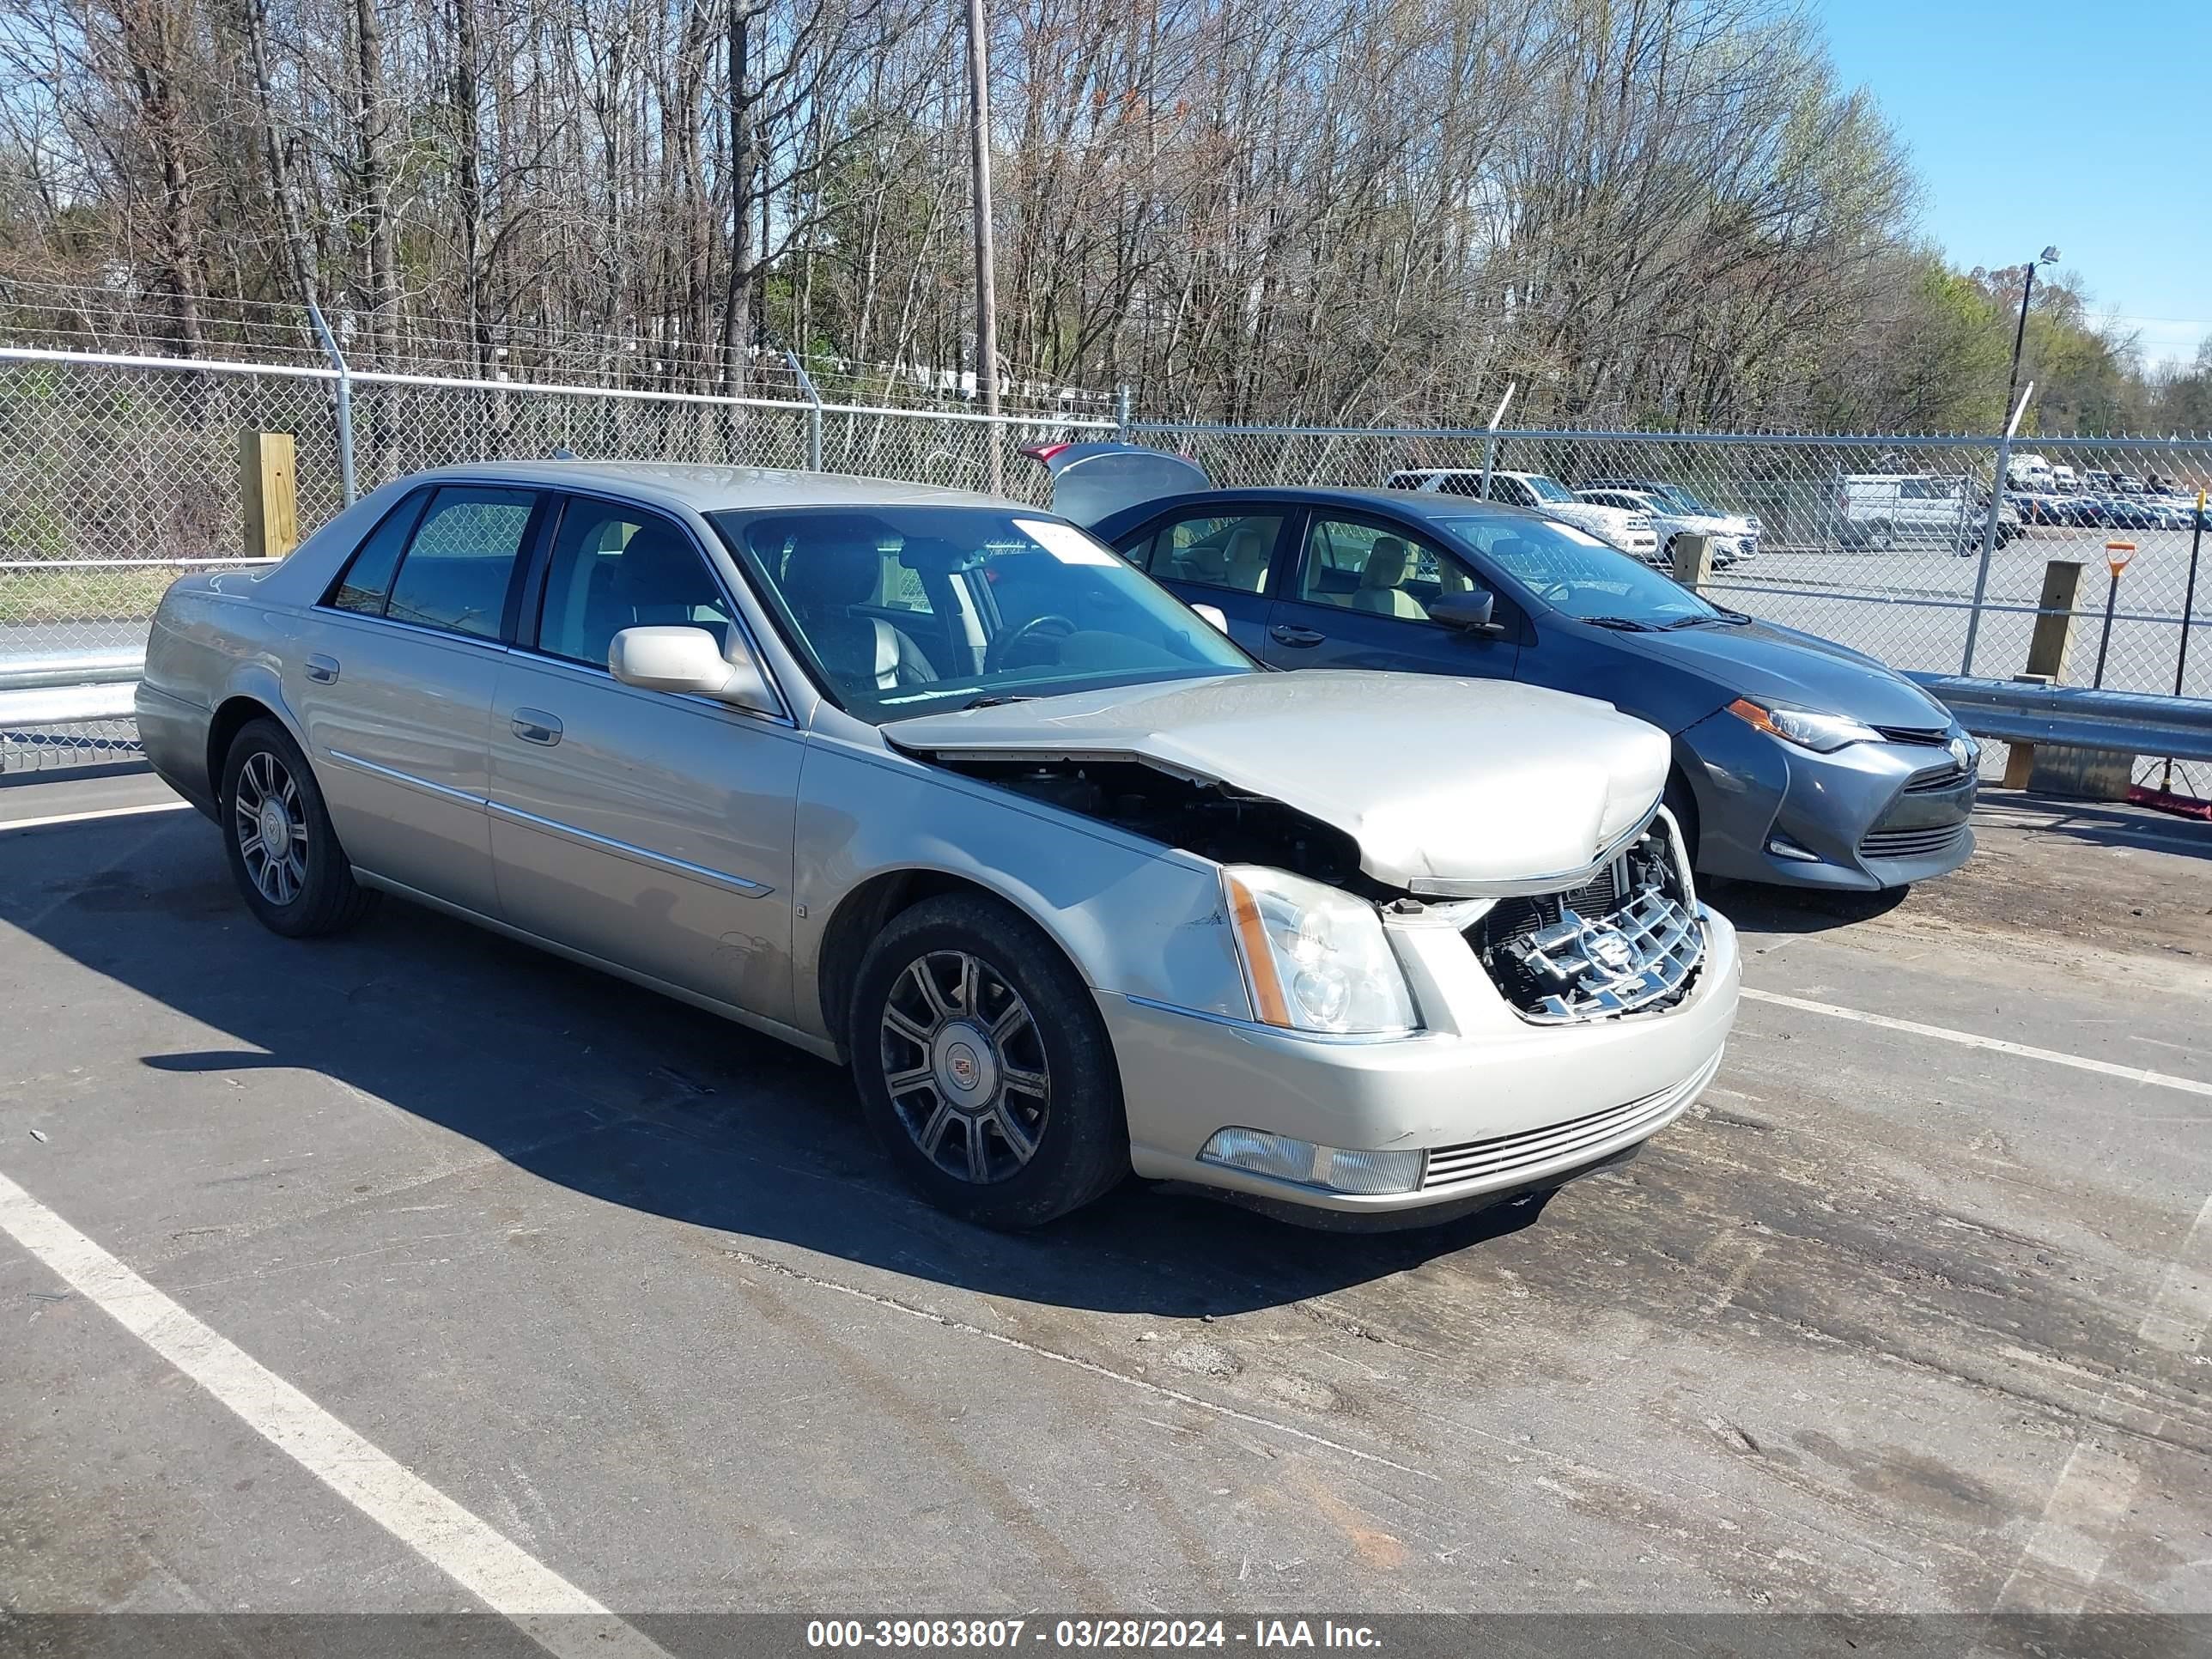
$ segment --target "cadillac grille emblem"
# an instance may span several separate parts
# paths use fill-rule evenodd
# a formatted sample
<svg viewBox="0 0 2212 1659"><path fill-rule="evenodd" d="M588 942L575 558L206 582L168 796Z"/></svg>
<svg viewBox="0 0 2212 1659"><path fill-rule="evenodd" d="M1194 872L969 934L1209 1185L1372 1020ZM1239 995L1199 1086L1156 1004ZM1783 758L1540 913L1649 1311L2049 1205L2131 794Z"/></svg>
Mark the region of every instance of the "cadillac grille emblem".
<svg viewBox="0 0 2212 1659"><path fill-rule="evenodd" d="M1615 929L1593 927L1585 933L1585 946L1591 963L1616 975L1626 974L1638 965L1637 953L1628 939Z"/></svg>

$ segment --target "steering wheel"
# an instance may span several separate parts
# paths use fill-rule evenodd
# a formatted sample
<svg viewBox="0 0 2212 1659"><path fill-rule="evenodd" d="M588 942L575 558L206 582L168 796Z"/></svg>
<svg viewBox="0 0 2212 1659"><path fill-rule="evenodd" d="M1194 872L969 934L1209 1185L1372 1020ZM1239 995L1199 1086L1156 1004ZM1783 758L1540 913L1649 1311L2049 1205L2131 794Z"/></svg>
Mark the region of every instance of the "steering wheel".
<svg viewBox="0 0 2212 1659"><path fill-rule="evenodd" d="M989 673L1005 667L1016 648L1034 636L1044 637L1048 630L1052 637L1065 639L1078 630L1078 625L1070 618L1056 613L1045 613L1033 617L994 638L985 653L983 672Z"/></svg>

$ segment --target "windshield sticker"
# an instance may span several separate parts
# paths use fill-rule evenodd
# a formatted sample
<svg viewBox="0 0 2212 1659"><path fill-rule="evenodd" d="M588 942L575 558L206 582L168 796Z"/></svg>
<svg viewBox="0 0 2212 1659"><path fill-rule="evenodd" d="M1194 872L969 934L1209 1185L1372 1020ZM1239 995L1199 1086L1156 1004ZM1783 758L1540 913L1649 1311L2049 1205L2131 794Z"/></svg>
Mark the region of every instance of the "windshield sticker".
<svg viewBox="0 0 2212 1659"><path fill-rule="evenodd" d="M1564 536L1580 544L1594 547L1604 547L1608 545L1598 538L1577 526L1555 521L1552 527Z"/></svg>
<svg viewBox="0 0 2212 1659"><path fill-rule="evenodd" d="M1015 526L1064 564L1109 566L1117 562L1115 556L1071 526L1051 521L1016 519Z"/></svg>

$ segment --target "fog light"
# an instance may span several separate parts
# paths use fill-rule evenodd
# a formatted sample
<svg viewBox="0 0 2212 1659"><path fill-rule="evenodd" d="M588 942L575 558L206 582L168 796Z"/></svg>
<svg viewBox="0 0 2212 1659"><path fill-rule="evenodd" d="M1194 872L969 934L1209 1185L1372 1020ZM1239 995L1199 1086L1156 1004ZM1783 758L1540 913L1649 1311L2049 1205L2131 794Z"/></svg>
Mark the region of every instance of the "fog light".
<svg viewBox="0 0 2212 1659"><path fill-rule="evenodd" d="M1767 851L1774 856L1797 861L1820 862L1820 855L1803 847L1785 836L1778 834L1771 836L1767 845Z"/></svg>
<svg viewBox="0 0 2212 1659"><path fill-rule="evenodd" d="M1337 1149L1272 1133L1242 1127L1228 1127L1213 1133L1200 1154L1201 1161L1258 1173L1312 1188L1351 1194L1376 1195L1411 1192L1418 1189L1425 1164L1424 1152Z"/></svg>

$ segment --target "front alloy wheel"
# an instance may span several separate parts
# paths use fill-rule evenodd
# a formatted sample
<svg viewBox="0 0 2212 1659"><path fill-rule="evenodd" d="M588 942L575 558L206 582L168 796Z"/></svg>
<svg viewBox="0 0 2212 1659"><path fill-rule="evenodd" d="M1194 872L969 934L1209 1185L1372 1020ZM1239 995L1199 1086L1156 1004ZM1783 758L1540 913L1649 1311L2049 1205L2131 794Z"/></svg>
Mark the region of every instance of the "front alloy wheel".
<svg viewBox="0 0 2212 1659"><path fill-rule="evenodd" d="M1063 950L1027 916L994 896L951 891L926 898L894 915L865 951L849 994L846 1045L860 1102L872 1130L907 1181L939 1206L971 1221L998 1228L1036 1227L1092 1201L1129 1172L1128 1130L1115 1056L1094 994Z"/></svg>
<svg viewBox="0 0 2212 1659"><path fill-rule="evenodd" d="M880 1020L880 1054L885 1087L900 1123L921 1154L947 1175L980 1186L1003 1181L1030 1163L1045 1133L1051 1101L1051 1068L1029 1006L1001 975L977 957L963 951L934 951L914 960L894 983Z"/></svg>

